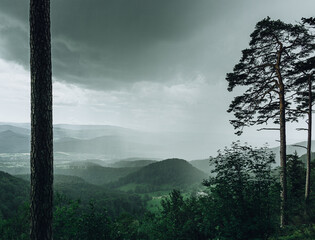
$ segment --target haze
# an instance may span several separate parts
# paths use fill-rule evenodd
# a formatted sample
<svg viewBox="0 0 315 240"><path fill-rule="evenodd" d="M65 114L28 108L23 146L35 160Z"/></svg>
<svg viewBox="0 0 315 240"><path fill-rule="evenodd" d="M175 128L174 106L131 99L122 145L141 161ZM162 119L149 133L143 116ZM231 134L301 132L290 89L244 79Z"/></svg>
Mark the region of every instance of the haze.
<svg viewBox="0 0 315 240"><path fill-rule="evenodd" d="M198 1L182 0L110 0L92 0L53 0L52 5L52 45L54 92L54 123L111 125L153 133L156 138L152 142L161 141L169 150L169 157L182 157L188 159L206 158L233 141L240 140L258 146L268 142L270 146L277 146L278 132L257 132L255 127L247 129L241 137L236 136L228 120L234 117L226 111L233 97L242 91L228 93L225 77L226 73L231 71L241 56L241 50L248 46L249 36L254 29L255 23L268 16L287 22L296 23L303 17L309 17L314 14L315 0L268 0L264 1L242 0L238 1L222 0L202 0ZM0 122L30 122L30 97L28 17L28 2L19 0L0 0ZM303 120L298 124L288 126L288 144L306 140L306 134L295 131L296 126L306 126Z"/></svg>

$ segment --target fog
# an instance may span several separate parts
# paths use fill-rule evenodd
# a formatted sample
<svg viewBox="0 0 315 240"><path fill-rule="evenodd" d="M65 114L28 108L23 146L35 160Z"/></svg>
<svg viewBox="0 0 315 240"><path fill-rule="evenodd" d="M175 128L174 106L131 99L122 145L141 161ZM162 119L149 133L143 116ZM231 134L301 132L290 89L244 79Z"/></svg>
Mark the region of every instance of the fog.
<svg viewBox="0 0 315 240"><path fill-rule="evenodd" d="M298 22L301 18L313 15L315 2L311 0L296 1L292 0L264 1L243 0L239 1L214 1L164 0L160 1L146 0L129 1L123 0L100 1L68 0L54 0L51 6L53 75L54 87L54 124L103 125L120 127L129 133L119 137L121 143L128 154L120 157L154 157L158 158L177 157L188 159L206 158L233 141L240 140L258 146L268 142L270 146L277 146L278 132L257 132L255 127L246 129L241 137L236 137L229 121L233 116L226 111L233 97L241 93L240 89L232 93L227 92L226 73L231 71L241 56L241 50L248 46L249 36L254 29L255 23L268 16L292 23ZM0 5L0 100L1 122L30 122L30 112L28 16L27 1L13 0L1 0ZM306 140L305 134L295 131L296 126L304 127L304 120L297 124L288 126L288 142L293 143ZM81 136L84 140L107 135L95 135L85 132L86 136Z"/></svg>

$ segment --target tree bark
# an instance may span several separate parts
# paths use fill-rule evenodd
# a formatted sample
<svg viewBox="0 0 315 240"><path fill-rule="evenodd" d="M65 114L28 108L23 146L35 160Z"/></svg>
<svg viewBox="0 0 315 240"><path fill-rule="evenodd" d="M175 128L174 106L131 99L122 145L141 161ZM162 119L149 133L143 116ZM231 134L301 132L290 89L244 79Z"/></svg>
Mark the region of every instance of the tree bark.
<svg viewBox="0 0 315 240"><path fill-rule="evenodd" d="M287 204L287 181L286 158L286 121L285 110L286 106L285 101L285 90L283 81L280 68L281 62L282 53L284 49L282 43L277 40L279 45L279 49L277 55L277 61L275 65L276 72L278 80L279 96L279 108L280 114L279 118L280 128L280 189L280 197L281 201L280 206L280 226L281 228L285 227L288 223Z"/></svg>
<svg viewBox="0 0 315 240"><path fill-rule="evenodd" d="M30 59L31 81L31 221L30 238L33 240L48 240L52 239L52 213L53 191L53 141L52 118L52 81L51 58L50 12L50 0L30 0Z"/></svg>
<svg viewBox="0 0 315 240"><path fill-rule="evenodd" d="M309 75L308 80L308 91L309 97L308 95L309 100L308 105L308 132L307 151L307 164L306 173L305 192L305 210L306 216L308 215L309 205L310 186L311 166L311 157L312 131L312 86L311 75Z"/></svg>
<svg viewBox="0 0 315 240"><path fill-rule="evenodd" d="M285 110L285 103L284 92L284 88L283 84L280 84L280 92L279 96L280 100L280 187L281 185L280 194L281 199L280 214L280 227L282 228L287 225L288 221L287 216L287 185L286 164L286 131Z"/></svg>

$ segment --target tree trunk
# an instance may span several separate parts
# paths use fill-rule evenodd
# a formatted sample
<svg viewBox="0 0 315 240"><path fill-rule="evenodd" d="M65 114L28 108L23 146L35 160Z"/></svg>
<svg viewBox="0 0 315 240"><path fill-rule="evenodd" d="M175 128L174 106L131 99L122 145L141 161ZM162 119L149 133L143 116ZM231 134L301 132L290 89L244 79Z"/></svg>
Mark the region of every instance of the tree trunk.
<svg viewBox="0 0 315 240"><path fill-rule="evenodd" d="M312 86L311 75L309 75L308 82L308 88L309 86L308 92L309 96L308 109L308 133L307 152L307 165L306 174L305 193L305 212L307 217L309 210L309 204L310 186L311 166L311 157L312 131Z"/></svg>
<svg viewBox="0 0 315 240"><path fill-rule="evenodd" d="M30 59L31 81L31 223L30 236L31 240L48 240L52 239L52 212L53 190L53 143L52 120L52 82L51 59L50 12L50 0L30 0Z"/></svg>
<svg viewBox="0 0 315 240"><path fill-rule="evenodd" d="M282 228L287 225L288 221L287 216L287 185L286 164L286 131L285 110L285 103L284 92L284 88L283 84L280 84L280 92L279 96L280 100L280 169L281 167L280 174L280 184L281 188L280 193L281 198L280 215L280 227Z"/></svg>

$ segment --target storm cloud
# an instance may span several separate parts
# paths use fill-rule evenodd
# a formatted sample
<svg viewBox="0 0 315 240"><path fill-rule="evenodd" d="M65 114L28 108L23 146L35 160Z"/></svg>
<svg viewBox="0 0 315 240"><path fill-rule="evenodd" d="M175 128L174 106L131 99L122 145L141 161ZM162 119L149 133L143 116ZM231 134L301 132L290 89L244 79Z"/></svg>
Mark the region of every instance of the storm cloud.
<svg viewBox="0 0 315 240"><path fill-rule="evenodd" d="M201 74L210 81L215 81L219 78L224 77L225 72L231 67L230 59L236 59L239 55L231 51L245 41L249 34L241 34L256 23L250 20L258 13L253 14L253 10L263 6L268 14L272 14L280 4L276 2L273 6L268 5L270 1L224 1L204 0L195 1L187 0L94 0L90 1L82 0L53 0L51 3L53 71L55 79L84 86L93 89L109 89L127 87L134 83L143 81L164 82L174 80L178 75L186 79L192 79ZM28 1L14 0L1 0L0 9L1 56L9 60L13 60L28 68L29 62L28 39ZM286 7L290 9L290 1L286 1ZM310 0L304 3L310 5Z"/></svg>
<svg viewBox="0 0 315 240"><path fill-rule="evenodd" d="M54 95L54 123L107 124L151 131L160 131L185 132L185 139L179 137L179 141L187 141L187 147L179 147L179 151L190 146L192 155L205 157L240 137L236 137L228 120L234 117L227 114L226 110L233 97L240 92L228 93L225 78L226 73L230 72L241 56L241 50L247 47L256 23L267 16L292 23L300 21L301 17L314 16L315 0L185 0L51 0L51 18ZM29 28L28 20L29 0L0 0L0 95L1 121L29 121ZM259 146L268 141L274 144L279 135L274 132L262 133L259 139L255 128L249 128L241 138ZM288 141L293 142L304 140L304 136L291 130Z"/></svg>

